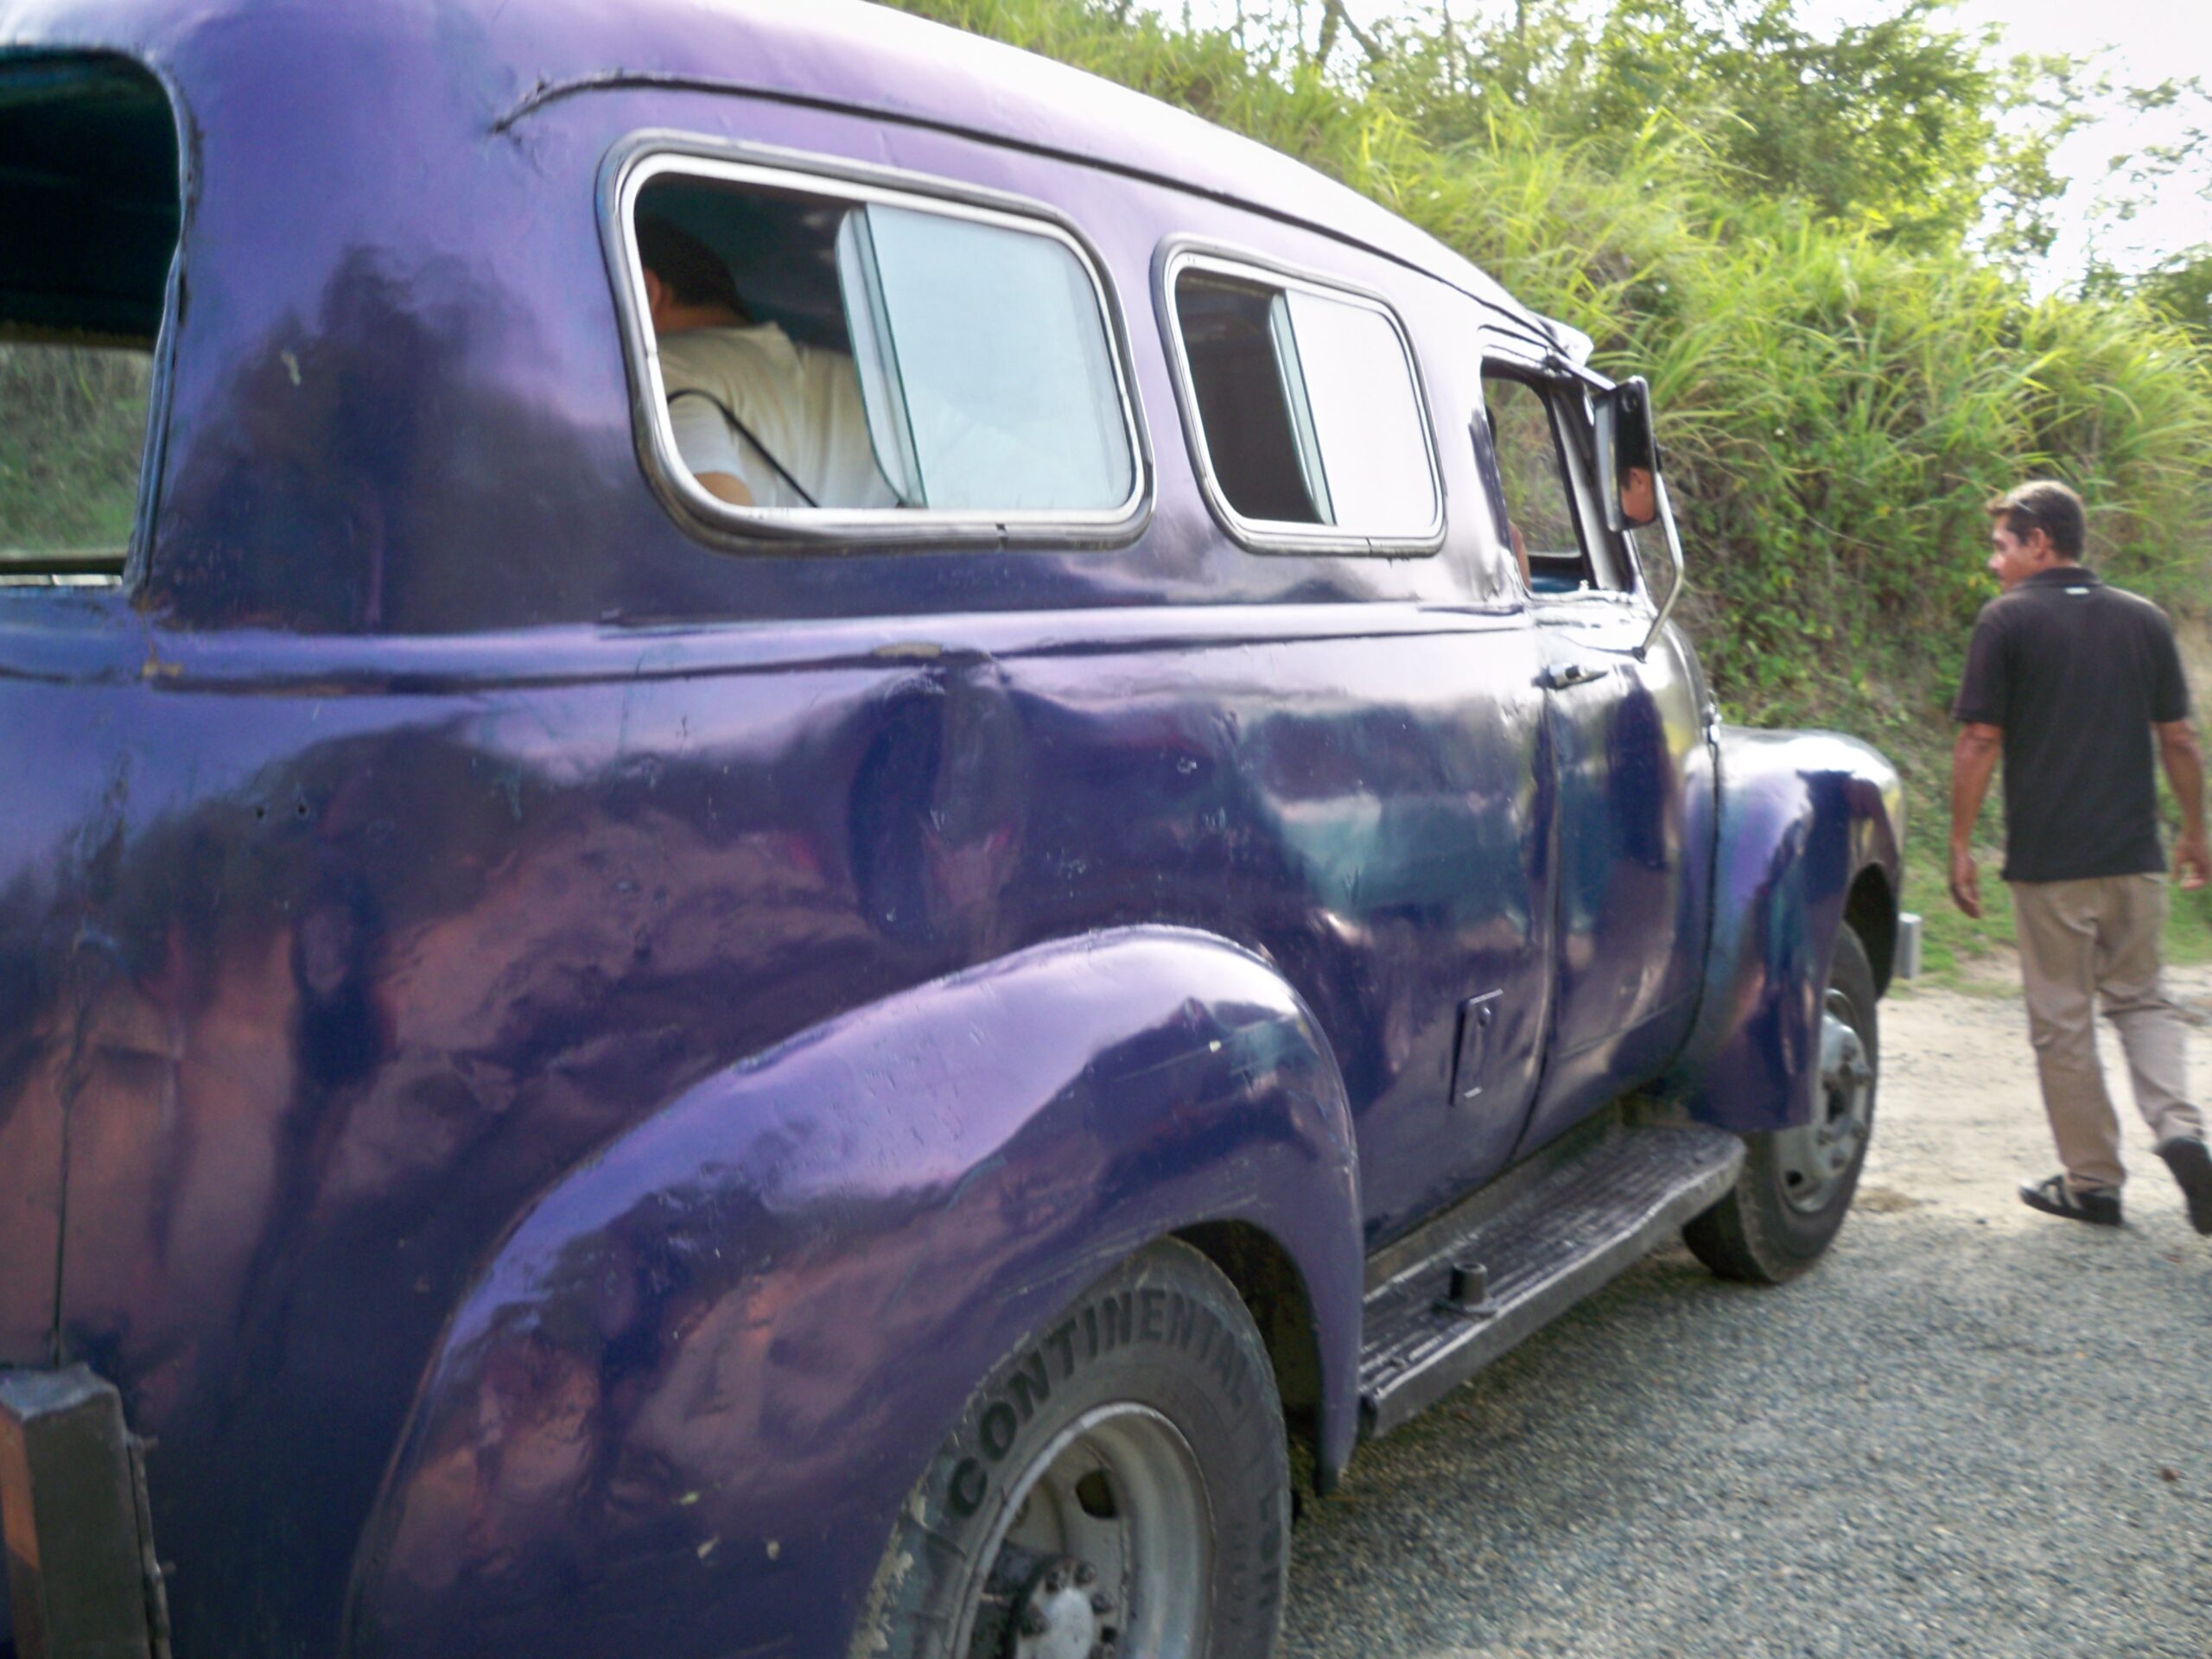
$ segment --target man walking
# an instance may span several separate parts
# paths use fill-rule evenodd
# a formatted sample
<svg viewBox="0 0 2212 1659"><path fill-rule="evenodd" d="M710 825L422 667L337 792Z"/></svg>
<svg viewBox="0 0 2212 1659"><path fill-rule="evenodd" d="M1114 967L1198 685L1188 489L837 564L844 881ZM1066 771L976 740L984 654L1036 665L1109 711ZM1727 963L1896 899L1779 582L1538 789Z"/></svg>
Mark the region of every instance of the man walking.
<svg viewBox="0 0 2212 1659"><path fill-rule="evenodd" d="M2206 837L2202 762L2190 725L2188 692L2169 619L2152 603L2106 585L2080 564L2087 523L2082 499L2061 483L2037 480L1991 501L1993 570L2004 590L1977 618L1953 718L1960 724L1953 765L1950 893L1967 916L1981 914L1971 836L2001 751L2007 849L2002 878L2012 885L2024 982L2041 1088L2064 1172L2020 1189L2031 1208L2071 1220L2117 1227L2122 1217L2119 1126L2096 1053L2094 1000L2119 1032L2139 1104L2202 1234L2212 1234L2212 1167L2201 1115L2186 1096L2184 1023L2162 987L2160 944L2166 900L2152 756L2155 747L2183 815L2173 865L2183 889L2202 887L2212 873Z"/></svg>

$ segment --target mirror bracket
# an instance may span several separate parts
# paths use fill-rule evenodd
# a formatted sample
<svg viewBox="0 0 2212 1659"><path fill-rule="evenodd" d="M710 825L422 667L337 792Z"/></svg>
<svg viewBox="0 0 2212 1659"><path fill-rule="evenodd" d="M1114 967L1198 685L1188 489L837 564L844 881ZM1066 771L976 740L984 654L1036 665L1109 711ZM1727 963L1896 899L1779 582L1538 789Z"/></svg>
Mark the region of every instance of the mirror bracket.
<svg viewBox="0 0 2212 1659"><path fill-rule="evenodd" d="M1646 659L1650 648L1662 632L1687 582L1687 570L1680 537L1663 474L1655 472L1654 479L1658 518L1676 575L1668 596L1659 610L1644 640L1635 649L1633 655L1639 663Z"/></svg>

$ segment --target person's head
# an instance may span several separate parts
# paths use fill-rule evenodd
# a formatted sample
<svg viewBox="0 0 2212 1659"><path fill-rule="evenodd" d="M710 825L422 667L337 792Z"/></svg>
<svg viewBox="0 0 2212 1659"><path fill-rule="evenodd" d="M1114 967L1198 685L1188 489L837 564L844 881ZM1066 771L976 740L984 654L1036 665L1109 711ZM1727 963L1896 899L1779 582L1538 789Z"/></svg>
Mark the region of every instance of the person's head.
<svg viewBox="0 0 2212 1659"><path fill-rule="evenodd" d="M704 243L664 218L642 213L637 222L638 247L645 274L649 312L657 334L680 332L689 328L747 323L753 321L727 265Z"/></svg>
<svg viewBox="0 0 2212 1659"><path fill-rule="evenodd" d="M1992 520L1990 570L2006 591L2041 570L2079 563L2086 540L2086 511L2081 497L2069 486L2053 480L2035 480L2021 485L1985 504Z"/></svg>
<svg viewBox="0 0 2212 1659"><path fill-rule="evenodd" d="M1655 474L1646 466L1631 463L1624 467L1619 487L1620 502L1626 522L1632 526L1649 524L1658 518L1657 496Z"/></svg>

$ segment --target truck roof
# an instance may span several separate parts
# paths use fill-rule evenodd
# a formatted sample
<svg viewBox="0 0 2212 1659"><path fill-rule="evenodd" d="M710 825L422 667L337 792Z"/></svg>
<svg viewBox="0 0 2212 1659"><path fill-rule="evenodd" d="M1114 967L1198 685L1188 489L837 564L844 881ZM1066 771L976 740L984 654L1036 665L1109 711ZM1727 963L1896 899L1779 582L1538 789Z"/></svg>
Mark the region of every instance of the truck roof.
<svg viewBox="0 0 2212 1659"><path fill-rule="evenodd" d="M368 45L438 39L446 62L463 61L482 82L493 130L519 128L543 105L600 88L667 86L721 89L871 112L1137 175L1309 226L1424 270L1544 333L1578 357L1587 342L1525 308L1477 266L1408 221L1306 165L1190 114L1083 71L973 35L859 0L626 0L620 7L577 0L0 0L0 46L105 46L165 63L193 37L219 30L227 51L248 50L257 26L272 27L293 41L313 30Z"/></svg>

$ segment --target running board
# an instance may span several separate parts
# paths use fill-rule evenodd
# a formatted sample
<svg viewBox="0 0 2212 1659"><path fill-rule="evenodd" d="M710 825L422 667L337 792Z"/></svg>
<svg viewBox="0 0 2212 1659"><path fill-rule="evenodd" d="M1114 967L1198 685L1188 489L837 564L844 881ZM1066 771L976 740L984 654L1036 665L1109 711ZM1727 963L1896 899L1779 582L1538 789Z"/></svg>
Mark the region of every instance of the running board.
<svg viewBox="0 0 2212 1659"><path fill-rule="evenodd" d="M1360 1379L1362 1433L1370 1440L1389 1432L1501 1356L1560 1312L1628 1268L1731 1190L1743 1160L1743 1141L1716 1128L1693 1127L1611 1128L1543 1172L1502 1208L1478 1216L1452 1236L1425 1238L1420 1256L1372 1288L1365 1296Z"/></svg>

